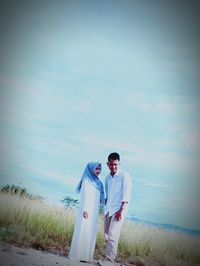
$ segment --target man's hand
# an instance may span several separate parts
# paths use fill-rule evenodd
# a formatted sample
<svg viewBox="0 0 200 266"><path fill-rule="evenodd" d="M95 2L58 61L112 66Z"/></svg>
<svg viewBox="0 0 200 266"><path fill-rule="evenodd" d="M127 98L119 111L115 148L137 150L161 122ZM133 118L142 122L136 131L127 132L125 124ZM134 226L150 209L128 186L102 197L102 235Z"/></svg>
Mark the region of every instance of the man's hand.
<svg viewBox="0 0 200 266"><path fill-rule="evenodd" d="M115 218L117 221L121 220L122 216L122 209L118 210L115 214Z"/></svg>
<svg viewBox="0 0 200 266"><path fill-rule="evenodd" d="M86 219L88 219L88 212L84 211L83 213L83 217Z"/></svg>

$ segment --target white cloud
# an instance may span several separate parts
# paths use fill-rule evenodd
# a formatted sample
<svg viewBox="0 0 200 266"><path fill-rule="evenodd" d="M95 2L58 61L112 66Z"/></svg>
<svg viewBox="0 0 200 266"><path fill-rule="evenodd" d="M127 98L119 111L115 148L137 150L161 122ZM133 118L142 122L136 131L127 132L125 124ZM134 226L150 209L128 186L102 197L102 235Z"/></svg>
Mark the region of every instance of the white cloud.
<svg viewBox="0 0 200 266"><path fill-rule="evenodd" d="M183 115L187 113L192 114L193 114L199 110L199 103L197 99L193 98L191 99L179 96L180 97L168 98L170 97L163 94L153 96L149 94L141 93L129 93L128 95L123 97L125 102L130 106L137 109L145 113L150 113L171 114L181 114Z"/></svg>
<svg viewBox="0 0 200 266"><path fill-rule="evenodd" d="M29 164L23 166L24 168L25 169L33 175L35 175L38 177L43 178L41 179L50 181L52 180L60 182L65 185L75 187L75 186L79 180L80 177L68 176L60 172L55 170L51 170L50 167L48 170L37 167L34 165L29 163Z"/></svg>
<svg viewBox="0 0 200 266"><path fill-rule="evenodd" d="M179 170L188 172L193 170L196 171L200 168L200 158L193 156L188 156L184 154L173 152L172 151L164 152L154 150L132 144L128 139L127 142L119 142L118 140L102 139L92 136L87 135L86 137L79 137L78 140L86 145L94 147L95 145L98 149L99 145L103 148L108 149L119 150L124 152L124 154L127 154L125 160L128 162L132 162L135 164L139 163L144 165L149 164L153 166L158 166L162 168L170 170L171 169Z"/></svg>
<svg viewBox="0 0 200 266"><path fill-rule="evenodd" d="M118 140L119 139L114 140L114 137L112 140L108 138L99 138L89 134L86 136L74 136L73 138L74 140L79 141L85 145L92 146L96 146L97 148L100 146L104 148L111 149L119 149L126 152L135 152L140 153L144 151L142 148L135 145L133 146L131 146L129 141L126 142L128 143L123 142L123 143Z"/></svg>
<svg viewBox="0 0 200 266"><path fill-rule="evenodd" d="M179 126L180 127L176 126L177 127L170 127L170 129L174 135L178 134L178 137L171 139L163 139L157 140L157 144L155 143L156 146L160 147L160 149L164 148L173 149L177 149L180 151L184 151L184 150L188 152L189 151L192 157L192 155L197 158L200 157L200 131L198 131L195 129L190 129L184 130L184 128Z"/></svg>
<svg viewBox="0 0 200 266"><path fill-rule="evenodd" d="M16 163L18 164L20 160L24 160L23 163L27 162L26 161L27 156L25 150L24 150L21 148L17 147L17 145L11 141L9 143L9 140L5 139L2 138L3 141L0 144L0 148L1 152L0 157L2 162L6 162L5 161L9 162L10 165L15 165Z"/></svg>
<svg viewBox="0 0 200 266"><path fill-rule="evenodd" d="M181 144L183 145L187 145L188 148L190 148L190 150L196 151L200 152L200 131L196 132L198 131L194 131L190 133L189 133L184 136ZM199 155L200 157L200 154Z"/></svg>
<svg viewBox="0 0 200 266"><path fill-rule="evenodd" d="M49 180L50 179L55 180L64 184L68 186L72 186L75 187L76 183L77 185L78 179L76 178L68 177L65 175L56 171L52 170L46 170L48 171L44 171L39 173L40 175L41 176Z"/></svg>
<svg viewBox="0 0 200 266"><path fill-rule="evenodd" d="M151 182L147 181L143 183L144 186L156 188L162 189L165 188L163 189L168 188L169 188L169 185L168 185L164 183L156 182L157 183L153 182Z"/></svg>

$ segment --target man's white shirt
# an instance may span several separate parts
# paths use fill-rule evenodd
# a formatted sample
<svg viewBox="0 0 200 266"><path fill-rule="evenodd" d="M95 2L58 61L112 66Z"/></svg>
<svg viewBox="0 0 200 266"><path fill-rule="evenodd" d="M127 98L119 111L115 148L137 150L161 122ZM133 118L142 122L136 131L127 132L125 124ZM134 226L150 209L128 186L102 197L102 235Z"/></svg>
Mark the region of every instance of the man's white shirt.
<svg viewBox="0 0 200 266"><path fill-rule="evenodd" d="M132 186L132 180L130 176L127 172L118 172L113 176L110 174L106 177L105 182L105 191L107 200L106 204L104 208L104 212L105 216L109 211L109 216L111 216L119 210L121 206L122 202L130 202Z"/></svg>

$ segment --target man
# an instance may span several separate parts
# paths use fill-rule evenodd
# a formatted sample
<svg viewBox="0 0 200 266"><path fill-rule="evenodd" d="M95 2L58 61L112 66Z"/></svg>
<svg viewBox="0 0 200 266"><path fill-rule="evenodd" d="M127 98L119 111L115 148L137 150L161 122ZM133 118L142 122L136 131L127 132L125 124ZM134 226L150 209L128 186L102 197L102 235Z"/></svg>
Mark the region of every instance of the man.
<svg viewBox="0 0 200 266"><path fill-rule="evenodd" d="M110 171L110 174L106 177L105 182L106 202L104 210L104 230L106 243L105 248L105 256L109 261L114 262L117 255L118 245L119 238L122 225L128 209L128 204L130 201L132 185L132 180L128 173L119 171L120 157L118 153L114 152L109 155L107 164Z"/></svg>

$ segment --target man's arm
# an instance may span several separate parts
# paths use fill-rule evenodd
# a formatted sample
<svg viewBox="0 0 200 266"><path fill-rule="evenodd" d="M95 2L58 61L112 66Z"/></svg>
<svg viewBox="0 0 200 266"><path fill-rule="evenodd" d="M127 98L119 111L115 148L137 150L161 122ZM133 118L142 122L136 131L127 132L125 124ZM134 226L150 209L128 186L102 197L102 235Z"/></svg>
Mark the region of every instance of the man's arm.
<svg viewBox="0 0 200 266"><path fill-rule="evenodd" d="M127 201L123 201L121 205L120 210L125 210L128 204L128 202Z"/></svg>
<svg viewBox="0 0 200 266"><path fill-rule="evenodd" d="M124 177L123 186L122 197L122 201L120 209L115 213L115 219L119 221L122 217L122 212L127 208L128 202L129 202L131 197L132 183L131 177L126 173Z"/></svg>
<svg viewBox="0 0 200 266"><path fill-rule="evenodd" d="M123 185L122 198L122 202L127 202L127 204L130 202L132 189L132 180L131 176L127 173L125 173L124 176Z"/></svg>

